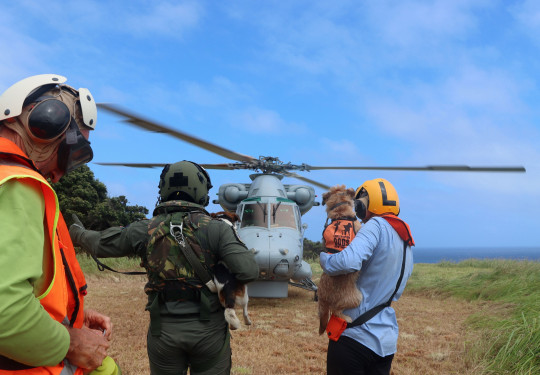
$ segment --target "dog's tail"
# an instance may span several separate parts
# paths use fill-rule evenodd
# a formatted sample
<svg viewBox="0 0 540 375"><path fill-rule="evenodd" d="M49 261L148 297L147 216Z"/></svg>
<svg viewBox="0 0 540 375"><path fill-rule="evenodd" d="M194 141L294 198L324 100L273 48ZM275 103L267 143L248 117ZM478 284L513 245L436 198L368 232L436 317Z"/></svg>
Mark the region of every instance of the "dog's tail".
<svg viewBox="0 0 540 375"><path fill-rule="evenodd" d="M225 319L228 323L230 327L231 330L237 330L240 326L240 322L238 318L234 309L232 308L226 308L224 312Z"/></svg>
<svg viewBox="0 0 540 375"><path fill-rule="evenodd" d="M320 321L319 330L319 335L322 335L325 331L330 317L329 314L329 310L327 309L321 309L321 307L319 304L319 317Z"/></svg>

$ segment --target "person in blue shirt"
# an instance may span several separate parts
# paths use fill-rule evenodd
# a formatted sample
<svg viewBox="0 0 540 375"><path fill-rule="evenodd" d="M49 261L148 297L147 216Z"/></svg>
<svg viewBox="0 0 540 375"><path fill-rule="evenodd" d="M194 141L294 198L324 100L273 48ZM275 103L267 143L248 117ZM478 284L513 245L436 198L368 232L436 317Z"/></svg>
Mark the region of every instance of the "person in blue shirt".
<svg viewBox="0 0 540 375"><path fill-rule="evenodd" d="M327 356L327 375L377 374L389 374L394 355L397 350L398 326L395 312L390 303L399 299L412 272L413 260L411 247L414 243L408 225L398 217L400 209L398 196L396 190L387 180L378 178L364 182L356 191L355 202L356 215L364 224L348 247L336 254L320 253L320 263L324 272L332 276L361 271L356 285L364 297L358 307L344 311L344 314L351 317L352 323L341 322L344 330L341 334L334 332L333 336L329 333L330 338ZM328 328L332 320L337 317L331 316Z"/></svg>

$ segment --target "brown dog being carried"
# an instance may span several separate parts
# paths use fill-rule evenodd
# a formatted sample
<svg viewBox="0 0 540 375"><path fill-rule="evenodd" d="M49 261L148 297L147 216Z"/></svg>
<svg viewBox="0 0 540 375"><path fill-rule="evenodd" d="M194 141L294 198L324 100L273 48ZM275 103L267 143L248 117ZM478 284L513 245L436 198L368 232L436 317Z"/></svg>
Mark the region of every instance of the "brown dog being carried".
<svg viewBox="0 0 540 375"><path fill-rule="evenodd" d="M326 205L327 223L323 232L323 239L327 252L336 253L348 246L361 226L360 222L356 218L354 207L354 201L355 191L351 188L347 188L343 185L336 185L324 194L322 204ZM357 307L362 300L362 296L356 285L360 271L342 275L332 276L322 273L318 288L318 308L320 323L319 334L325 332L330 316L334 315L351 323L351 318L343 314L344 309ZM328 220L332 221L328 225Z"/></svg>

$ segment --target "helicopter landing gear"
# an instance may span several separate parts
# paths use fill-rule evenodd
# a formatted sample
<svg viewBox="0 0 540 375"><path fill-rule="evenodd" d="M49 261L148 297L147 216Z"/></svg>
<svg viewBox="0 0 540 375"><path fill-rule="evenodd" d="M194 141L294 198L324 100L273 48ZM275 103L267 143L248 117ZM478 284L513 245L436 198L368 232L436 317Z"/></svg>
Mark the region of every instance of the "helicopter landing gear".
<svg viewBox="0 0 540 375"><path fill-rule="evenodd" d="M315 292L314 293L314 301L318 301L318 297L317 292L318 288L316 284L309 278L304 278L298 283L297 283L290 281L289 282L290 285L304 289Z"/></svg>

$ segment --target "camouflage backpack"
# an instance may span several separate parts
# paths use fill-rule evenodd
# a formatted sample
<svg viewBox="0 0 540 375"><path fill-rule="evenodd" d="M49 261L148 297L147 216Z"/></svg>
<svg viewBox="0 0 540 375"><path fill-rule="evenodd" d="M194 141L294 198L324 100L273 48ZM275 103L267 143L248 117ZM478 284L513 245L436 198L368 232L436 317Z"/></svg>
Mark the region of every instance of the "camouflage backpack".
<svg viewBox="0 0 540 375"><path fill-rule="evenodd" d="M208 225L212 219L207 212L198 205L183 201L168 201L158 206L154 211L154 216L150 221L148 228L149 239L146 250L146 256L143 260L143 265L147 271L148 281L144 291L149 293L162 291L167 282L181 282L181 288L200 289L204 285L182 250L178 241L187 247L187 252L192 251L206 272L211 275L211 271L216 262L215 255L207 249L203 248L197 238L196 233L200 228ZM175 234L170 232L174 228Z"/></svg>

